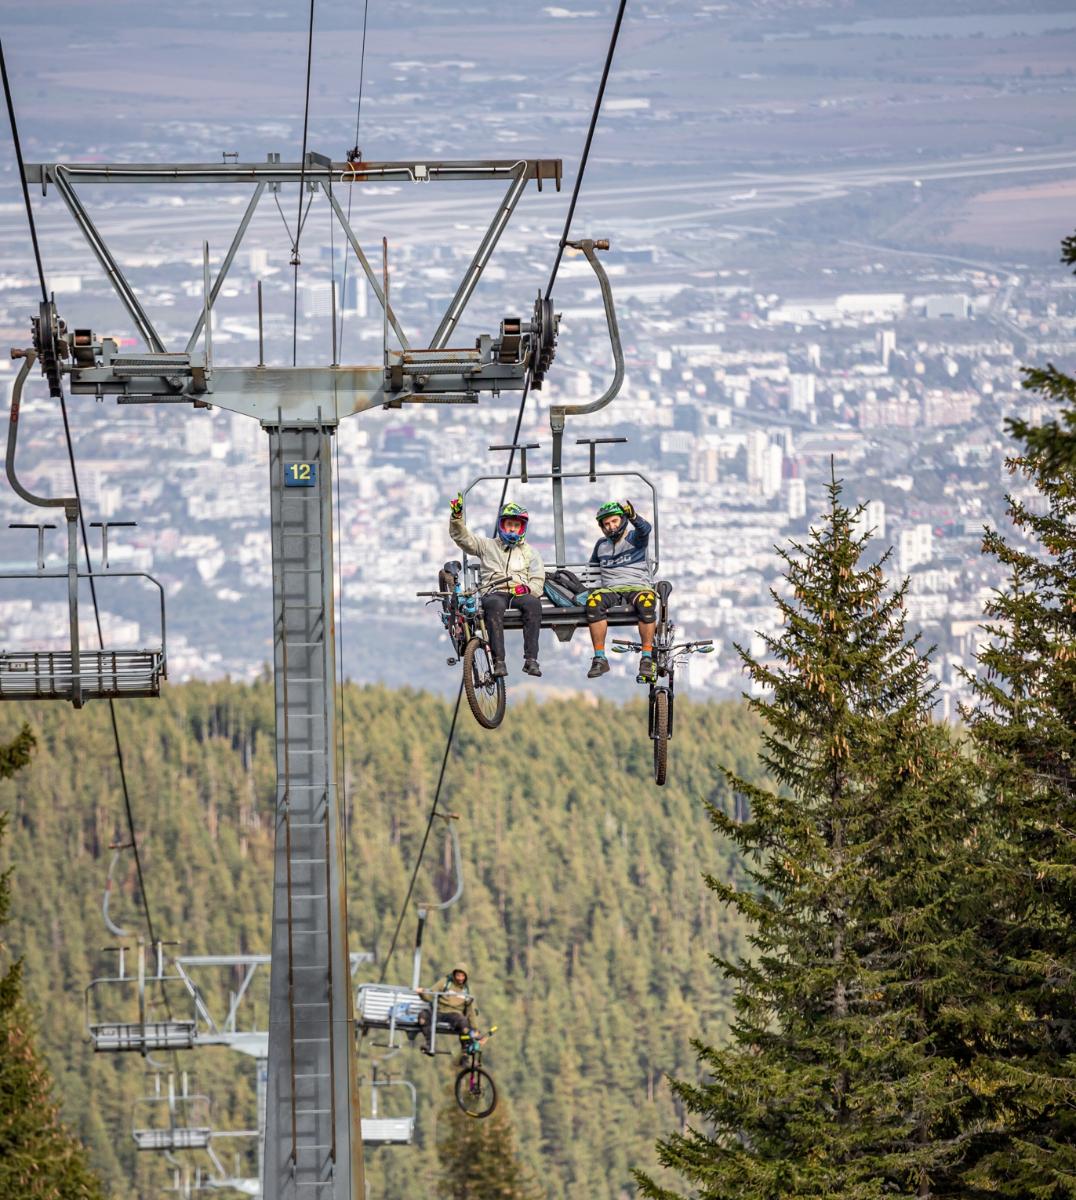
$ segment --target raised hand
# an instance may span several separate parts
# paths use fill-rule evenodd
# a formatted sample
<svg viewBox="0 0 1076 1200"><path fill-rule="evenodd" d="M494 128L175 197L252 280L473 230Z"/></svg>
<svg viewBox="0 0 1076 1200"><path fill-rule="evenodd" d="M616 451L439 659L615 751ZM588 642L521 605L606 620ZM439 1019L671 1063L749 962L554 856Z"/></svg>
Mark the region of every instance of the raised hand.
<svg viewBox="0 0 1076 1200"><path fill-rule="evenodd" d="M457 493L456 497L450 500L451 517L456 518L461 517L463 513L463 499L461 493Z"/></svg>
<svg viewBox="0 0 1076 1200"><path fill-rule="evenodd" d="M624 500L620 500L619 503L629 521L634 521L636 514L634 507L630 501Z"/></svg>

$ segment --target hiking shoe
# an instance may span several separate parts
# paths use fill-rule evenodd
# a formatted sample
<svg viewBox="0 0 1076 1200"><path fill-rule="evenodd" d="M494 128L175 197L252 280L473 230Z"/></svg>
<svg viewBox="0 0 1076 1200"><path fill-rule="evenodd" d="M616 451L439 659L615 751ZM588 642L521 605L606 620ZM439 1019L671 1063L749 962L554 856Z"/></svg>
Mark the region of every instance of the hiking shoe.
<svg viewBox="0 0 1076 1200"><path fill-rule="evenodd" d="M644 654L640 660L638 671L636 678L636 682L641 683L653 683L656 679L656 669L652 655Z"/></svg>
<svg viewBox="0 0 1076 1200"><path fill-rule="evenodd" d="M595 679L609 672L610 666L606 656L595 656L592 660L590 667L587 674L587 679Z"/></svg>
<svg viewBox="0 0 1076 1200"><path fill-rule="evenodd" d="M504 660L494 660L492 671L493 678L502 678L508 675L507 668Z"/></svg>
<svg viewBox="0 0 1076 1200"><path fill-rule="evenodd" d="M460 1068L466 1068L470 1066L470 1055L467 1053L461 1053L458 1060Z"/></svg>
<svg viewBox="0 0 1076 1200"><path fill-rule="evenodd" d="M533 658L525 658L522 669L525 674L537 677L541 677L542 673L537 659Z"/></svg>

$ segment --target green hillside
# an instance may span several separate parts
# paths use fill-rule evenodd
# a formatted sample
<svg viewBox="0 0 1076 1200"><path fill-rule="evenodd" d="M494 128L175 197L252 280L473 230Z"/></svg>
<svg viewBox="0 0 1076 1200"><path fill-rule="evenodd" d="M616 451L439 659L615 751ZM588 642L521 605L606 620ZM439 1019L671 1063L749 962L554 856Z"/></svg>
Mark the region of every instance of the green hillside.
<svg viewBox="0 0 1076 1200"><path fill-rule="evenodd" d="M729 1004L710 954L735 955L743 933L709 896L700 872L726 877L736 870L734 852L711 831L704 802L731 803L719 765L757 779L758 724L740 704L682 704L667 788L653 787L643 708L572 700L512 706L500 731L483 732L462 712L442 806L459 814L465 864L465 897L448 916L432 915L425 944L426 982L458 957L466 958L484 1019L501 1027L488 1058L514 1120L520 1152L552 1197L616 1198L632 1194L631 1167L654 1167L653 1139L680 1124L663 1073L685 1078L695 1073L691 1037L720 1040ZM138 1055L93 1055L84 1038L83 989L92 976L114 970L99 909L112 839L125 831L106 708L96 704L79 713L59 704L0 709L0 738L9 738L29 718L40 743L30 768L0 787L0 808L13 814L6 852L15 867L12 948L26 956L26 987L69 1122L81 1132L116 1198L158 1195L165 1164L136 1153L129 1135L132 1099L148 1089ZM265 951L268 946L274 781L272 686L220 684L171 687L162 701L124 703L119 715L157 932L191 954ZM429 693L350 687L346 697L351 947L386 953L436 781L451 708ZM450 1095L452 1067L408 1049L391 1064L420 1088L420 1147L381 1149L368 1157L373 1196L397 1197L436 1181L436 1115ZM175 1055L198 1089L212 1094L217 1127L249 1127L254 1112L252 1064L223 1049ZM139 932L131 856L126 854L112 905L113 917ZM414 921L409 913L388 979L407 982ZM441 848L428 856L418 894L445 887Z"/></svg>

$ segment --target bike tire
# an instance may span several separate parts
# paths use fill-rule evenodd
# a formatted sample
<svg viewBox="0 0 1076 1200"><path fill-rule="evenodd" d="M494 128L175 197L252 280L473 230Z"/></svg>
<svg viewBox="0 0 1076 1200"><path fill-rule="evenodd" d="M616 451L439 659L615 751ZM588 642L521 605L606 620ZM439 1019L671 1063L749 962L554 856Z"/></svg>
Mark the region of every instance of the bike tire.
<svg viewBox="0 0 1076 1200"><path fill-rule="evenodd" d="M506 691L504 678L494 678L492 674L492 658L487 644L481 638L473 637L468 642L463 655L463 682L468 704L477 722L483 727L491 730L497 728L503 719L506 707Z"/></svg>
<svg viewBox="0 0 1076 1200"><path fill-rule="evenodd" d="M455 1083L455 1094L457 1105L466 1115L478 1119L487 1117L495 1110L497 1099L496 1088L493 1079L484 1069L476 1067L465 1067L458 1073Z"/></svg>
<svg viewBox="0 0 1076 1200"><path fill-rule="evenodd" d="M655 782L659 787L666 783L668 752L669 726L669 697L666 691L660 690L655 692L653 699L654 703L652 736L653 742L654 776Z"/></svg>

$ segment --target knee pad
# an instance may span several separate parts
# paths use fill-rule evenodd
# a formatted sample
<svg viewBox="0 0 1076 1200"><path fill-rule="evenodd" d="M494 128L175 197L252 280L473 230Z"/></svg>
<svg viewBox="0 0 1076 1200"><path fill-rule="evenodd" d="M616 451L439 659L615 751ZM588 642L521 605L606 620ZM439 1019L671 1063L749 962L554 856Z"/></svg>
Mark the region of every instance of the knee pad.
<svg viewBox="0 0 1076 1200"><path fill-rule="evenodd" d="M596 591L590 593L586 601L586 610L585 615L588 623L595 623L605 619L606 595L603 591Z"/></svg>

